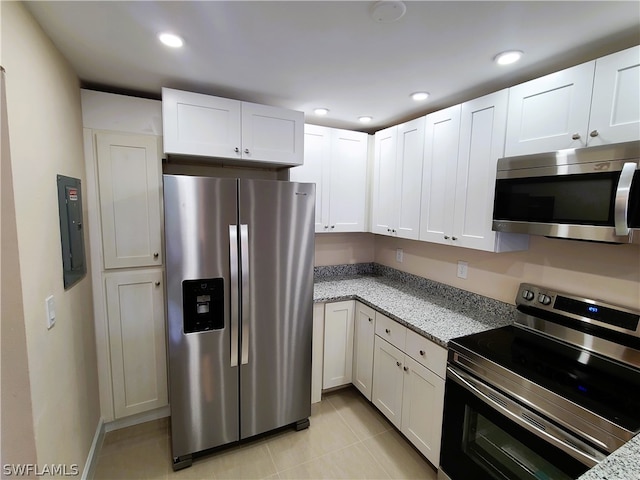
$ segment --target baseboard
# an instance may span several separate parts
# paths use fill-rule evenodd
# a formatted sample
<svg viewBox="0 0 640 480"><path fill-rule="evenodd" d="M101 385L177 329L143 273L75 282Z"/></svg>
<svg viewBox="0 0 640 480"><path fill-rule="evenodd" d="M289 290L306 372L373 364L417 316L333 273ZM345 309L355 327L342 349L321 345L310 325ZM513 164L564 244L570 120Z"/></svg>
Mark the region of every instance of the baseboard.
<svg viewBox="0 0 640 480"><path fill-rule="evenodd" d="M81 478L83 480L88 480L93 479L98 459L103 443L105 432L105 424L102 418L100 418L93 439L82 473Z"/></svg>
<svg viewBox="0 0 640 480"><path fill-rule="evenodd" d="M108 432L158 419L164 418L170 416L170 407L168 406L161 407L148 412L141 413L112 421L105 424L105 432Z"/></svg>

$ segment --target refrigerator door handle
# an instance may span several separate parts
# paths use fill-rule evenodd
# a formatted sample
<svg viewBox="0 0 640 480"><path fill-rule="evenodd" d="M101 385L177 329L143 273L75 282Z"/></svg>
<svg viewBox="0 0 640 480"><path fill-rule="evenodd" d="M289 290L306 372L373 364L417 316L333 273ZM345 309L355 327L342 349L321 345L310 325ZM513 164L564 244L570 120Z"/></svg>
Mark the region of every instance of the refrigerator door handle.
<svg viewBox="0 0 640 480"><path fill-rule="evenodd" d="M229 239L230 261L230 275L231 313L230 318L231 326L231 344L230 353L231 367L238 367L238 331L239 311L238 304L239 299L238 284L238 253L237 230L237 225L229 225Z"/></svg>
<svg viewBox="0 0 640 480"><path fill-rule="evenodd" d="M249 244L248 225L240 225L241 280L241 318L242 328L241 351L241 362L244 366L249 363L249 312L250 306L249 269Z"/></svg>

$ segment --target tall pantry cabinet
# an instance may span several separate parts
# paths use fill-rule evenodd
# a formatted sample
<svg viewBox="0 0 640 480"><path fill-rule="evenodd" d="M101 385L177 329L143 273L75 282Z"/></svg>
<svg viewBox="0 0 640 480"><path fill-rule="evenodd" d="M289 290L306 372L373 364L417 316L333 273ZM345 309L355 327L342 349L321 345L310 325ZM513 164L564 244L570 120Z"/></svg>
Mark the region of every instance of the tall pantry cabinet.
<svg viewBox="0 0 640 480"><path fill-rule="evenodd" d="M86 195L89 212L92 272L101 409L102 418L107 422L116 420L123 425L168 415L163 269L161 194L161 102L118 95L82 90L84 136L87 177Z"/></svg>

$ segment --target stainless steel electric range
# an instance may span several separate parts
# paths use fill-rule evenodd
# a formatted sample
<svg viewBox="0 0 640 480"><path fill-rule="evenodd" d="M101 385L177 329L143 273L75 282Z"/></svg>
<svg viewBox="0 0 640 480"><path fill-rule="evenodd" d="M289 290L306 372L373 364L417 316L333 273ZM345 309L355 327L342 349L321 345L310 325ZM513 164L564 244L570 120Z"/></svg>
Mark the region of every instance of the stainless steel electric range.
<svg viewBox="0 0 640 480"><path fill-rule="evenodd" d="M575 479L640 432L640 312L528 284L521 284L517 296L518 319L514 325L459 338L450 342L446 385L440 477L456 480L477 479Z"/></svg>

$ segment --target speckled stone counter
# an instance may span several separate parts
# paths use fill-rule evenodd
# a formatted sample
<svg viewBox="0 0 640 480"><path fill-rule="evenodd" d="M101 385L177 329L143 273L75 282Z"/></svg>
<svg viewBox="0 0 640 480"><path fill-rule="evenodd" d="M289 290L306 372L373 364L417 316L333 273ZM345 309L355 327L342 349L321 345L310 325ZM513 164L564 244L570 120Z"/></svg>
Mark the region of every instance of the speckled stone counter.
<svg viewBox="0 0 640 480"><path fill-rule="evenodd" d="M453 338L507 325L513 323L516 311L514 306L485 297L376 264L365 264L358 267L340 266L321 270L316 268L316 279L314 293L314 302L331 302L352 299L357 299L444 347Z"/></svg>
<svg viewBox="0 0 640 480"><path fill-rule="evenodd" d="M640 435L635 437L610 455L603 461L599 464L578 478L580 480L636 480L640 479Z"/></svg>

